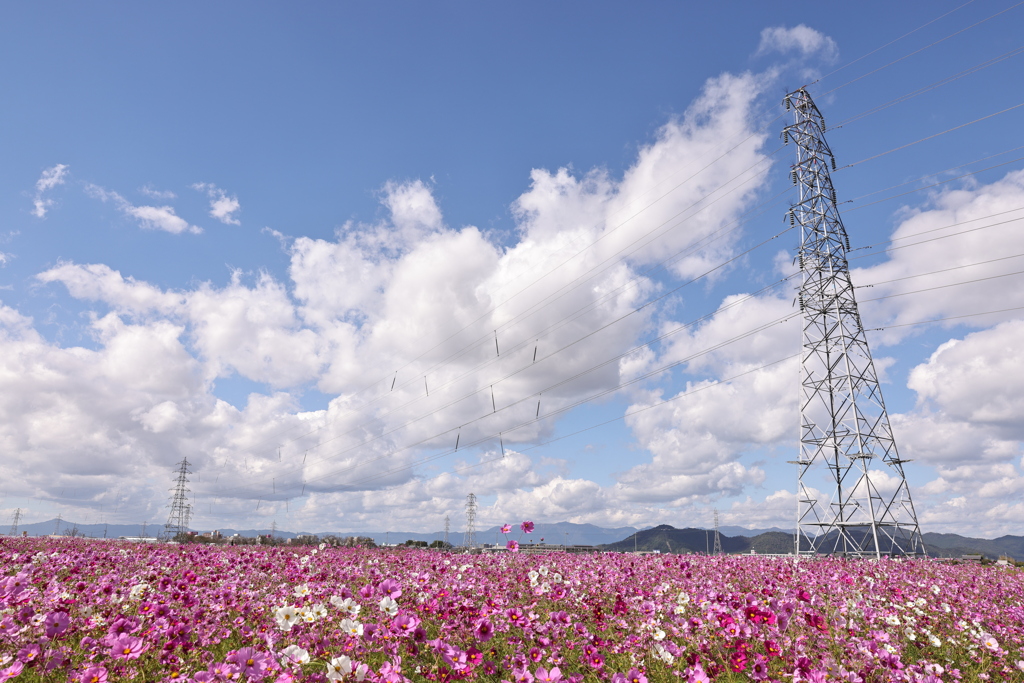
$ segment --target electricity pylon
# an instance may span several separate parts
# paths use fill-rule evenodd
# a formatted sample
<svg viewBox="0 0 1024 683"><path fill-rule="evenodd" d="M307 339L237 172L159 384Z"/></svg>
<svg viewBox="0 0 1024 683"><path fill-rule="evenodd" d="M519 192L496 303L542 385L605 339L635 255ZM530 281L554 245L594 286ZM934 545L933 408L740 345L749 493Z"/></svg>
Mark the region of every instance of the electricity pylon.
<svg viewBox="0 0 1024 683"><path fill-rule="evenodd" d="M714 555L719 555L723 554L720 538L719 529L719 517L718 510L714 509L714 528L715 532L714 541Z"/></svg>
<svg viewBox="0 0 1024 683"><path fill-rule="evenodd" d="M801 227L801 244L798 257L803 277L798 298L803 317L801 368L801 433L798 466L798 500L796 550L798 554L832 553L855 556L924 555L925 549L900 457L895 443L854 294L846 255L851 245L839 214L827 162L835 169L835 160L824 138L824 118L805 89L787 95L784 104L795 112L795 123L783 129L783 140L794 140L798 153L791 177L799 189L799 201L790 209L790 222Z"/></svg>
<svg viewBox="0 0 1024 683"><path fill-rule="evenodd" d="M12 517L12 525L9 534L9 536L13 537L17 535L18 529L19 524L21 519L21 512L20 508L17 508L14 513Z"/></svg>
<svg viewBox="0 0 1024 683"><path fill-rule="evenodd" d="M475 521L477 509L476 495L470 492L467 496L466 508L467 524L464 540L464 545L468 548L472 548L475 544Z"/></svg>
<svg viewBox="0 0 1024 683"><path fill-rule="evenodd" d="M444 539L443 537L444 548L450 547L449 537L450 523L450 519L447 514L444 521Z"/></svg>
<svg viewBox="0 0 1024 683"><path fill-rule="evenodd" d="M179 535L188 531L191 513L191 507L188 503L187 493L189 492L187 485L190 472L187 457L178 464L179 468L175 487L172 489L173 495L169 505L170 511L168 519L165 525L165 533L173 539Z"/></svg>

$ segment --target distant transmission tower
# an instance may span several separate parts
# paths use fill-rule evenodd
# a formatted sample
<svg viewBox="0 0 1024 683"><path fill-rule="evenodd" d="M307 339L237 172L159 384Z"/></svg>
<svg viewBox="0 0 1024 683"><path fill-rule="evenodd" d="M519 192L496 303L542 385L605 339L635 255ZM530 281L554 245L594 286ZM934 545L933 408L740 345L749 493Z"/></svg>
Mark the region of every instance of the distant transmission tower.
<svg viewBox="0 0 1024 683"><path fill-rule="evenodd" d="M719 529L719 514L717 508L714 511L714 527L715 531L714 546L714 554L719 555L723 554L720 538Z"/></svg>
<svg viewBox="0 0 1024 683"><path fill-rule="evenodd" d="M169 516L165 526L165 533L174 538L180 534L188 531L191 513L191 507L188 503L187 493L189 492L187 485L190 472L187 457L180 462L175 487L171 490L174 492L169 506L170 510Z"/></svg>
<svg viewBox="0 0 1024 683"><path fill-rule="evenodd" d="M899 458L854 294L847 258L849 239L839 215L827 162L836 163L824 137L825 121L806 90L801 89L786 96L785 105L795 111L795 123L783 130L783 141L793 138L798 150L792 176L799 189L799 202L791 208L790 221L801 228L799 259L803 277L798 299L803 316L801 371L801 433L798 471L797 554L838 553L855 556L924 555L925 549L900 458ZM870 468L883 469L895 487L881 491L868 473Z"/></svg>
<svg viewBox="0 0 1024 683"><path fill-rule="evenodd" d="M467 496L466 509L467 525L464 540L464 545L468 548L472 548L475 544L475 521L477 509L476 495L470 492Z"/></svg>
<svg viewBox="0 0 1024 683"><path fill-rule="evenodd" d="M444 536L443 541L445 549L450 546L449 538L450 524L450 519L447 514L444 521Z"/></svg>
<svg viewBox="0 0 1024 683"><path fill-rule="evenodd" d="M18 529L19 524L21 519L21 511L19 507L14 512L12 520L12 525L9 534L12 537L17 535Z"/></svg>

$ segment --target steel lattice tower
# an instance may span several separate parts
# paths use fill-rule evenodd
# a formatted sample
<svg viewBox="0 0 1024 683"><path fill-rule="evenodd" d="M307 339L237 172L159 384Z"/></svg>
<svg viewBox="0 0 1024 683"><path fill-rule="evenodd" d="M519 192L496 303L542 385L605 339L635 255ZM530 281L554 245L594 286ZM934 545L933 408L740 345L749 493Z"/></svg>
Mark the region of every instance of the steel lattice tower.
<svg viewBox="0 0 1024 683"><path fill-rule="evenodd" d="M444 521L445 522L444 531L444 539L443 537L444 548L450 547L449 537L450 523L450 519L447 514Z"/></svg>
<svg viewBox="0 0 1024 683"><path fill-rule="evenodd" d="M467 496L466 508L467 524L464 540L464 545L468 548L472 548L475 544L475 521L477 509L476 495L470 492Z"/></svg>
<svg viewBox="0 0 1024 683"><path fill-rule="evenodd" d="M801 367L801 433L798 466L798 503L796 548L797 554L832 553L856 556L923 555L925 550L902 464L895 443L856 302L847 259L849 240L836 206L836 198L827 163L835 169L835 160L824 138L824 119L806 90L801 89L785 97L786 107L794 110L795 122L782 131L785 143L791 138L797 146L797 160L791 176L799 188L799 201L791 208L790 220L801 227L799 258L803 278L798 298L803 316ZM872 480L869 472L872 467L888 475Z"/></svg>
<svg viewBox="0 0 1024 683"><path fill-rule="evenodd" d="M187 493L191 490L187 488L189 469L189 464L186 457L180 462L175 487L171 490L174 492L171 500L169 517L165 526L165 531L172 539L188 531L191 514L191 507L188 503Z"/></svg>
<svg viewBox="0 0 1024 683"><path fill-rule="evenodd" d="M17 535L18 529L19 524L21 519L21 512L20 508L17 508L14 513L12 519L13 519L11 528L9 534L12 537Z"/></svg>
<svg viewBox="0 0 1024 683"><path fill-rule="evenodd" d="M715 530L714 547L713 555L719 555L723 554L720 538L719 529L719 517L718 510L714 509L714 526Z"/></svg>

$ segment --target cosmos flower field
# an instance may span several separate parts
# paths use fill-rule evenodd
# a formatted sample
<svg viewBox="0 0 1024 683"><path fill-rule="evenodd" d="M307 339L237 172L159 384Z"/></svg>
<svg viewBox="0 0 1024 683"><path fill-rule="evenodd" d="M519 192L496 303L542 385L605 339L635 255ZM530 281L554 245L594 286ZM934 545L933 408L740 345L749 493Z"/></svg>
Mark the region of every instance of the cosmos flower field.
<svg viewBox="0 0 1024 683"><path fill-rule="evenodd" d="M1024 573L1017 568L942 564L924 561L789 560L785 558L607 554L454 554L422 550L144 545L74 539L1 539L0 544L0 681L268 681L605 681L612 683L671 681L1024 681Z"/></svg>

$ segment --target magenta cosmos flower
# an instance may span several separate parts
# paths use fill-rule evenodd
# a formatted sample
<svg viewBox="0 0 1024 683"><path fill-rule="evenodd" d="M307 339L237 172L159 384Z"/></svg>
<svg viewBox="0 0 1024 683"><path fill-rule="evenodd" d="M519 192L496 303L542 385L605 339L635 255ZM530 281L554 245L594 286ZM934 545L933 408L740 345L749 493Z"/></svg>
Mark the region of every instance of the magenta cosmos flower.
<svg viewBox="0 0 1024 683"><path fill-rule="evenodd" d="M267 667L266 656L262 653L251 647L243 647L235 653L227 658L227 660L236 664L240 669L240 673L246 676L253 677L262 677L263 674Z"/></svg>
<svg viewBox="0 0 1024 683"><path fill-rule="evenodd" d="M525 533L532 533L535 527L534 523L528 520L522 522L520 526L521 530Z"/></svg>
<svg viewBox="0 0 1024 683"><path fill-rule="evenodd" d="M81 683L106 683L107 679L107 670L101 666L92 666L84 670L79 679Z"/></svg>
<svg viewBox="0 0 1024 683"><path fill-rule="evenodd" d="M501 528L501 533L503 534L507 534L511 532L511 525L509 524L504 524Z"/></svg>

